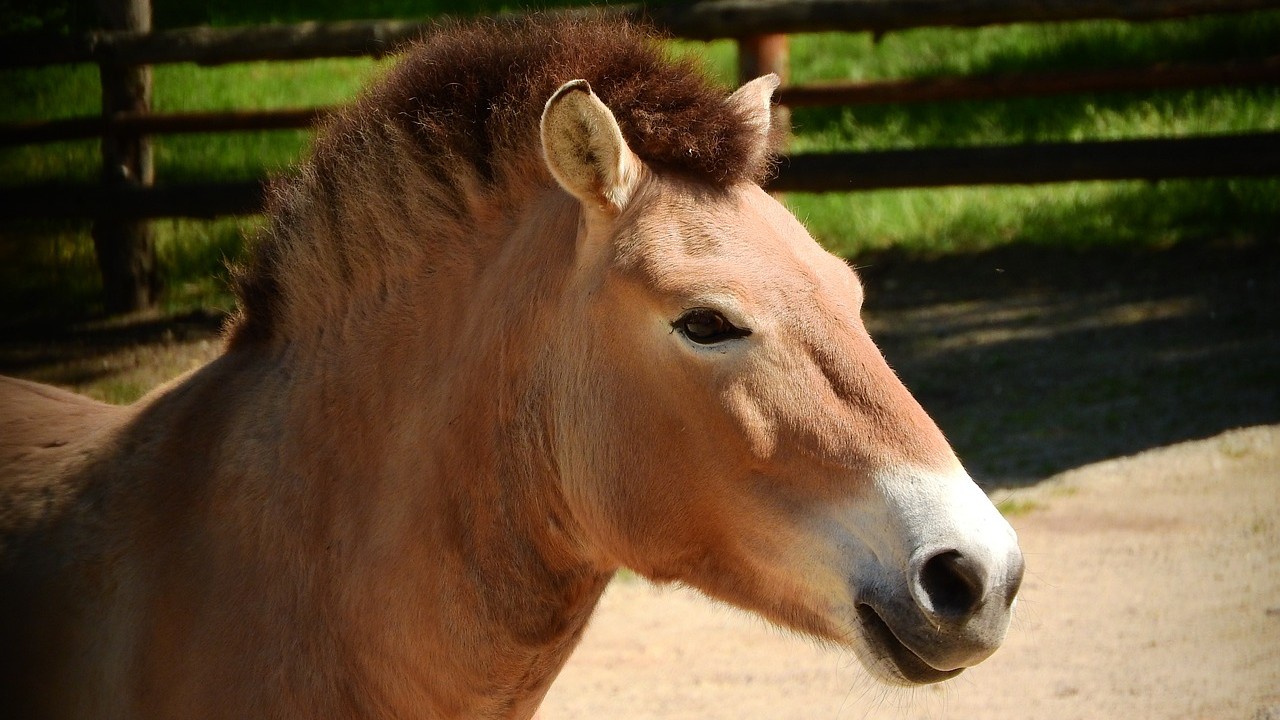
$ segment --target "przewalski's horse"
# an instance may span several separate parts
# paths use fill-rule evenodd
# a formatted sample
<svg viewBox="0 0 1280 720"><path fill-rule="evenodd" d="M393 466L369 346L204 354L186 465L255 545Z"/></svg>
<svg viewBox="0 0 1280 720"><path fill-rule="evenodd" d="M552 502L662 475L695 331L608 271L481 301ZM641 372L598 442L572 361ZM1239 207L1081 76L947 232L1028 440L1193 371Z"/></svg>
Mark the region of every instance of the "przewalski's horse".
<svg viewBox="0 0 1280 720"><path fill-rule="evenodd" d="M427 38L356 103L326 124L298 175L275 186L269 225L238 282L242 309L222 357L128 407L112 407L28 382L0 382L0 696L4 711L25 717L529 717L570 653L611 576L622 566L657 581L680 581L785 626L855 650L877 677L902 684L938 682L987 657L1003 639L1023 565L1013 532L964 472L939 431L881 358L859 319L862 290L848 265L821 250L789 213L757 185L769 162L771 75L746 84L727 99L636 29L592 20L452 26Z"/></svg>

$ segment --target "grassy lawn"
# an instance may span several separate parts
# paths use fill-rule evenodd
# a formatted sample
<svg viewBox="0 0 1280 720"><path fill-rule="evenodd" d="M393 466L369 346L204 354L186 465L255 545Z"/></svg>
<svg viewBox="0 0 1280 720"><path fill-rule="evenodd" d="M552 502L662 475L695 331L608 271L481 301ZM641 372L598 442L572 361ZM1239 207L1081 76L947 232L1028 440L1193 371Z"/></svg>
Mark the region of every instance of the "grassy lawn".
<svg viewBox="0 0 1280 720"><path fill-rule="evenodd" d="M1011 244L1088 246L1124 244L1167 245L1189 239L1275 237L1280 226L1280 180L1270 179L1066 184L1030 187L989 187L788 196L787 202L825 245L848 256L893 245L925 253L976 250ZM1047 71L1267 57L1280 52L1280 13L1267 13L1134 25L1111 22L900 32L874 40L867 34L812 34L792 38L792 80L909 78L974 73ZM983 102L799 110L795 112L793 150L870 149L1186 135L1280 129L1280 88L1269 86ZM153 105L159 111L294 107L343 102L379 71L380 63L365 58L305 62L249 63L215 68L175 65L155 68ZM10 224L0 229L0 306L9 318L82 315L95 309L98 283L86 223L45 221ZM278 131L156 137L157 182L252 178L287 168L307 146L306 132ZM165 270L167 310L229 306L222 266L241 252L241 235L257 222L251 218L207 222L168 220L157 222L157 238ZM92 65L0 72L0 122L98 113L98 76ZM419 16L457 4L378 1L361 5L356 15L341 2L224 3L221 9L157 6L157 26L172 27L201 23L232 24L351 17ZM0 185L65 180L91 181L99 171L95 141L0 149ZM53 3L40 13L9 17L0 12L0 27L84 27L88 14L79 4ZM703 55L712 74L728 86L733 77L733 44L672 43L672 52ZM504 3L490 2L484 9L503 9Z"/></svg>

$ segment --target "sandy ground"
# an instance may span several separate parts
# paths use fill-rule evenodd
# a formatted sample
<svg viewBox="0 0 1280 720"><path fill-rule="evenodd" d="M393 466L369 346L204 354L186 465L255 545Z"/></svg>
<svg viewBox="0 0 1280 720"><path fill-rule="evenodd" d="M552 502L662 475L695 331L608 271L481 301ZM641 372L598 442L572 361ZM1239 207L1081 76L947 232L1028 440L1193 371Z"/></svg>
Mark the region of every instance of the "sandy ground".
<svg viewBox="0 0 1280 720"><path fill-rule="evenodd" d="M712 602L686 589L660 589L639 580L616 581L605 597L583 643L550 692L539 715L546 720L586 718L802 718L806 719L969 718L1240 718L1258 720L1280 719L1280 424L1240 430L1082 467L1027 488L995 494L1021 508L1012 518L1028 560L1028 574L1006 645L985 663L942 685L906 690L886 688L871 681L852 656L772 628L753 616Z"/></svg>

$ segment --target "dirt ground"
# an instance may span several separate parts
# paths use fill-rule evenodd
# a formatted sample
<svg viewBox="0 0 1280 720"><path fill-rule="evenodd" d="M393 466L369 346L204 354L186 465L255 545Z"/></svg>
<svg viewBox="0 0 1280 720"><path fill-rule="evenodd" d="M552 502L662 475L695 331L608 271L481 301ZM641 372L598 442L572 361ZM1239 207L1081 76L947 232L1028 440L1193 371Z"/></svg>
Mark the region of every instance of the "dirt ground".
<svg viewBox="0 0 1280 720"><path fill-rule="evenodd" d="M958 718L1065 720L1079 718L1185 718L1267 720L1280 717L1280 424L1245 429L1080 468L1013 493L1022 511L1011 517L1027 557L1028 574L1006 644L991 659L948 683L910 690L889 689L870 681L852 656L767 627L762 621L683 589L660 589L639 580L614 582L582 644L550 692L539 716L547 720L598 718L781 718L836 720Z"/></svg>
<svg viewBox="0 0 1280 720"><path fill-rule="evenodd" d="M941 686L896 691L871 682L852 657L766 626L761 620L680 589L657 589L634 578L613 584L583 644L553 687L541 712L545 720L577 718L787 718L824 719L993 718L1229 718L1280 720L1280 242L1249 240L1146 249L1076 251L1025 247L930 259L886 253L856 259L867 288L866 321L893 366L946 432L973 475L1010 514L1027 554L1028 576L1007 645L984 664ZM0 372L53 383L115 401L125 400L216 355L220 317L201 314L53 328L0 327Z"/></svg>

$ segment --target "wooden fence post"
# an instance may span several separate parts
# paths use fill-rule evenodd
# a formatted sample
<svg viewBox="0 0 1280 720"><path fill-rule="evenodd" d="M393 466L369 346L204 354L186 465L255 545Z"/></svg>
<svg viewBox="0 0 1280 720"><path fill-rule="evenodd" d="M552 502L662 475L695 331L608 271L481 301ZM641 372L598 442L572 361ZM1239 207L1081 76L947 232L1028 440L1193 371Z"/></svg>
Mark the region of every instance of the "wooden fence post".
<svg viewBox="0 0 1280 720"><path fill-rule="evenodd" d="M776 73L784 86L789 83L789 46L787 34L775 33L738 38L738 68L739 84L744 83L767 73ZM786 139L790 137L790 110L783 105L774 105L773 121L775 125L787 129Z"/></svg>
<svg viewBox="0 0 1280 720"><path fill-rule="evenodd" d="M100 64L103 115L108 121L101 145L102 161L102 182L108 192L153 184L154 170L150 139L141 133L124 131L112 126L110 119L118 113L145 113L149 111L151 99L151 70L149 66L130 65L109 58ZM159 283L151 224L147 220L101 217L96 220L92 232L103 285L104 307L109 314L128 312L152 306L155 302ZM151 0L97 0L104 29L146 32L151 30Z"/></svg>

